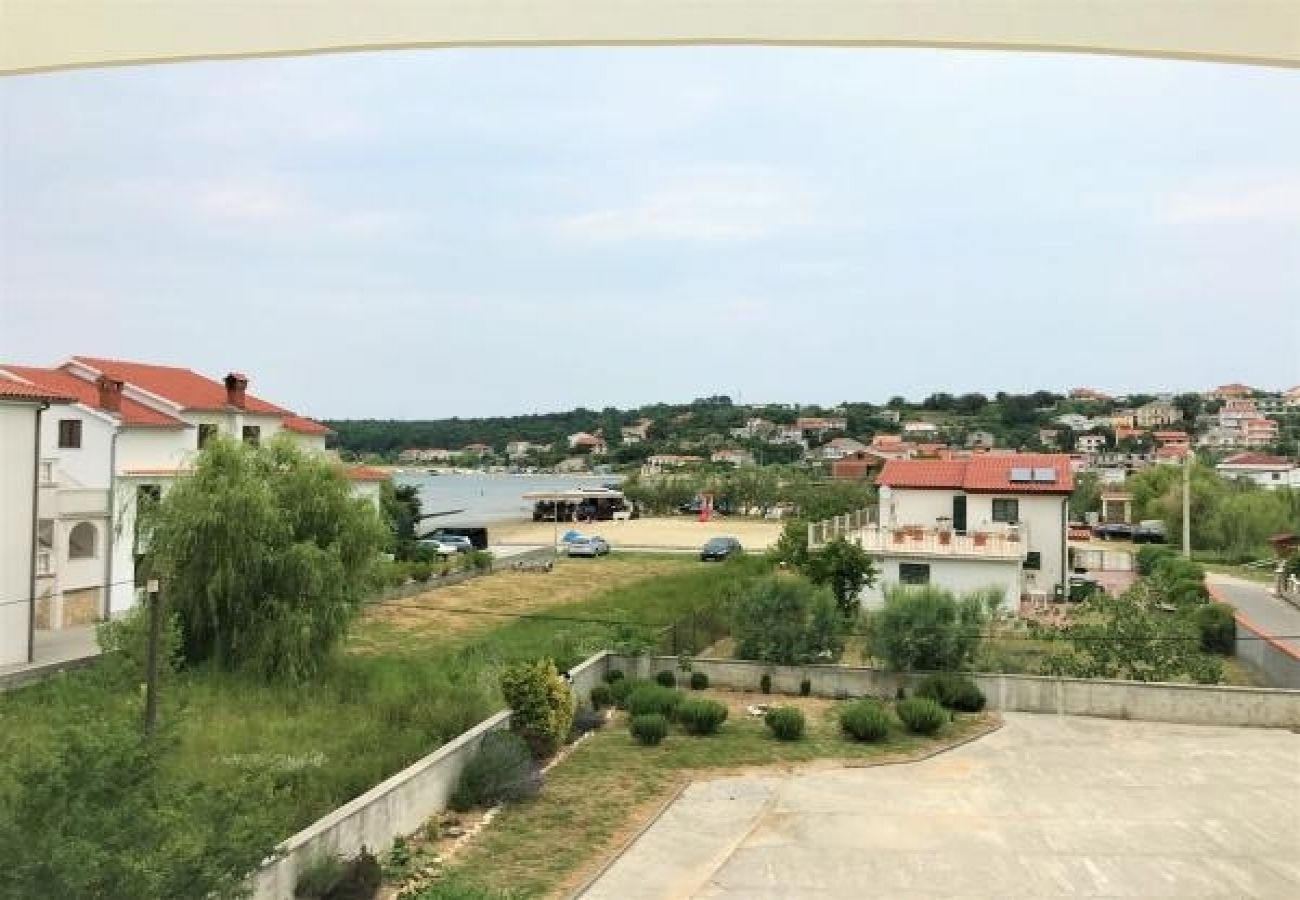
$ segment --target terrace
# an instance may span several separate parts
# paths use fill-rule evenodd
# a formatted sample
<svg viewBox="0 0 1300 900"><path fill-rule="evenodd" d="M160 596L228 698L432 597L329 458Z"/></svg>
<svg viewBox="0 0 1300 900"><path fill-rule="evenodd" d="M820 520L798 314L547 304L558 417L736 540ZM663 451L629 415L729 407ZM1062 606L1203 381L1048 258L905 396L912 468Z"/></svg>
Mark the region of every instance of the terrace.
<svg viewBox="0 0 1300 900"><path fill-rule="evenodd" d="M992 527L977 531L958 532L941 524L929 525L916 524L892 526L878 524L878 508L871 507L809 525L809 548L816 549L837 538L843 537L858 544L873 555L908 555L982 559L1025 560L1029 542L1027 526L1023 524Z"/></svg>

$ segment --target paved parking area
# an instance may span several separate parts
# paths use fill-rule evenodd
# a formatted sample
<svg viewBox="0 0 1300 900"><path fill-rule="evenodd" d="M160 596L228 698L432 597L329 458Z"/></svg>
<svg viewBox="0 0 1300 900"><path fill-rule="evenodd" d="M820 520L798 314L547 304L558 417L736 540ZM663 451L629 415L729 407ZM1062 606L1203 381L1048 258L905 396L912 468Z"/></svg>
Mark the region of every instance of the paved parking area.
<svg viewBox="0 0 1300 900"><path fill-rule="evenodd" d="M1190 726L1006 713L1006 725L995 734L918 764L725 778L695 783L582 895L586 898L938 898L1300 898L1300 736L1289 731Z"/></svg>

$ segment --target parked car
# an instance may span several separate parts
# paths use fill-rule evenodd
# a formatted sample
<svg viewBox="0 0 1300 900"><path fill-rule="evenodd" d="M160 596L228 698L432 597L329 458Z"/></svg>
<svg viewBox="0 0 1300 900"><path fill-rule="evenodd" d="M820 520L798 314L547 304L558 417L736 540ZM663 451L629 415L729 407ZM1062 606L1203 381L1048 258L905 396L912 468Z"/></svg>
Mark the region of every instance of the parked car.
<svg viewBox="0 0 1300 900"><path fill-rule="evenodd" d="M700 550L700 561L720 561L743 553L743 549L740 543L736 538L728 536L711 538Z"/></svg>
<svg viewBox="0 0 1300 900"><path fill-rule="evenodd" d="M1167 536L1164 522L1160 520L1144 520L1132 529L1132 539L1134 543L1167 543Z"/></svg>
<svg viewBox="0 0 1300 900"><path fill-rule="evenodd" d="M473 552L475 548L469 537L463 535L434 532L430 535L430 539L434 540L441 544L451 547L454 552L463 553Z"/></svg>
<svg viewBox="0 0 1300 900"><path fill-rule="evenodd" d="M1103 523L1094 527L1093 534L1101 540L1130 540L1133 535L1133 526L1125 523Z"/></svg>
<svg viewBox="0 0 1300 900"><path fill-rule="evenodd" d="M423 538L416 541L419 546L432 548L437 555L446 557L456 555L460 550L456 545L433 538Z"/></svg>
<svg viewBox="0 0 1300 900"><path fill-rule="evenodd" d="M681 504L677 510L682 514L697 515L701 512L703 504L701 499L697 497L689 502ZM730 515L734 511L731 502L726 499L715 499L712 509L712 513L720 515Z"/></svg>
<svg viewBox="0 0 1300 900"><path fill-rule="evenodd" d="M570 557L597 557L609 554L611 549L609 544L602 538L598 536L585 536L566 543L566 554Z"/></svg>

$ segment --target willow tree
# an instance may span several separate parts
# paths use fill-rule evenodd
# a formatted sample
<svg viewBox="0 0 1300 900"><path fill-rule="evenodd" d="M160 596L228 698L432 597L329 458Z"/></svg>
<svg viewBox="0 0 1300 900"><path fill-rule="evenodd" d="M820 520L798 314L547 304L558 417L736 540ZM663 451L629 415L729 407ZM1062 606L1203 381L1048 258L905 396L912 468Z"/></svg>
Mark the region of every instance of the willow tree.
<svg viewBox="0 0 1300 900"><path fill-rule="evenodd" d="M351 496L350 485L338 465L328 459L305 453L287 440L254 447L219 438L208 442L198 459L193 474L178 481L141 523L151 535L147 567L151 576L161 578L167 601L178 614L184 658L191 663L210 661L223 668L250 671L267 678L298 680L313 674L343 638L371 584L371 576L385 530L371 503Z"/></svg>

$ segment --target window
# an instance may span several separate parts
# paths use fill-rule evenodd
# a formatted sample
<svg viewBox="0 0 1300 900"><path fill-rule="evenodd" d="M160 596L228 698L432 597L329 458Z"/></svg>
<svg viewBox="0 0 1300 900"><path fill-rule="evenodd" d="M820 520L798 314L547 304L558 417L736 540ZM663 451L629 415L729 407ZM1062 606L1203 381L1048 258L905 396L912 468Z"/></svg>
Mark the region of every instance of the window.
<svg viewBox="0 0 1300 900"><path fill-rule="evenodd" d="M54 542L54 521L50 519L43 519L38 522L37 531L37 545L40 550L49 550L53 548Z"/></svg>
<svg viewBox="0 0 1300 900"><path fill-rule="evenodd" d="M245 425L242 430L242 439L245 444L256 446L260 443L260 426L249 426Z"/></svg>
<svg viewBox="0 0 1300 900"><path fill-rule="evenodd" d="M930 565L918 563L899 563L899 579L902 584L909 585L927 585L930 581Z"/></svg>
<svg viewBox="0 0 1300 900"><path fill-rule="evenodd" d="M1015 523L1019 522L1018 509L1018 498L992 498L992 518L994 522Z"/></svg>
<svg viewBox="0 0 1300 900"><path fill-rule="evenodd" d="M216 435L218 431L218 426L214 424L198 424L197 444L198 448L202 449L212 437Z"/></svg>
<svg viewBox="0 0 1300 900"><path fill-rule="evenodd" d="M1281 477L1280 473L1271 473L1271 479L1274 481L1278 481Z"/></svg>
<svg viewBox="0 0 1300 900"><path fill-rule="evenodd" d="M82 437L82 421L75 419L63 419L58 421L58 447L62 449L77 449L81 447Z"/></svg>
<svg viewBox="0 0 1300 900"><path fill-rule="evenodd" d="M1031 551L1026 554L1024 565L1025 570L1041 570L1041 552L1037 551Z"/></svg>
<svg viewBox="0 0 1300 900"><path fill-rule="evenodd" d="M78 559L93 559L96 554L97 532L95 526L89 522L81 522L74 526L69 534L68 545L68 558L73 560Z"/></svg>

